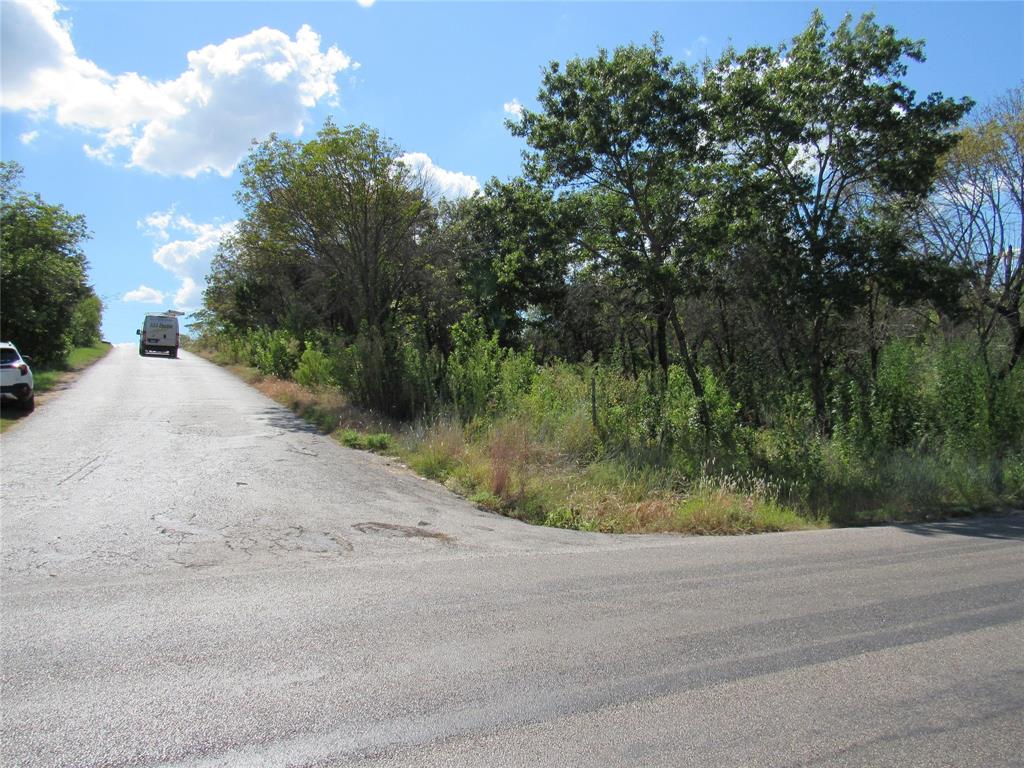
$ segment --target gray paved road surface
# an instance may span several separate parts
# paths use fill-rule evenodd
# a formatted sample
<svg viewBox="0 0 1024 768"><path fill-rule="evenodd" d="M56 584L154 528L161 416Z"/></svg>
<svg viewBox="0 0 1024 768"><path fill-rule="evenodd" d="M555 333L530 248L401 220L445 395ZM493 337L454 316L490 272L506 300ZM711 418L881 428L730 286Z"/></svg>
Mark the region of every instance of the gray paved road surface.
<svg viewBox="0 0 1024 768"><path fill-rule="evenodd" d="M347 450L310 431L274 404L197 357L140 359L131 348L118 348L69 390L3 436L0 443L2 607L1 763L13 766L1001 766L1024 765L1024 523L1018 515L952 524L713 539L618 537L539 529L484 513L379 457Z"/></svg>

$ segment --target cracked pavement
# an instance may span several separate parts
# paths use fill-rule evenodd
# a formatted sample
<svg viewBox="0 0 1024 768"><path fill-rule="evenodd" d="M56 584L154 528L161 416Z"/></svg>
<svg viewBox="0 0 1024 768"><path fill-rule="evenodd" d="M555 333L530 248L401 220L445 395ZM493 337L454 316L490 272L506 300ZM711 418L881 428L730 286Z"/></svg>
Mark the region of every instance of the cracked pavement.
<svg viewBox="0 0 1024 768"><path fill-rule="evenodd" d="M401 765L566 766L1022 765L1024 720L1024 518L1020 515L925 525L727 538L612 536L532 527L480 510L386 458L342 448L224 371L188 353L175 360L142 357L123 345L0 439L0 647L2 651L0 763L21 766L270 766Z"/></svg>

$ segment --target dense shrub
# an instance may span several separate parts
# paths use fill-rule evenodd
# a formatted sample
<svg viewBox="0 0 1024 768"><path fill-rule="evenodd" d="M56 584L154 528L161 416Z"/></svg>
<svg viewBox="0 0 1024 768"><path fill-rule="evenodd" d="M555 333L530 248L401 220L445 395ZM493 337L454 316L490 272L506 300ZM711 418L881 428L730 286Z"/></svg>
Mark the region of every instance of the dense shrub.
<svg viewBox="0 0 1024 768"><path fill-rule="evenodd" d="M460 419L465 423L484 415L498 415L515 409L522 394L529 390L537 371L531 351L519 352L500 347L497 333L488 336L480 319L466 316L452 327L453 350L447 361L446 381L450 398Z"/></svg>
<svg viewBox="0 0 1024 768"><path fill-rule="evenodd" d="M249 363L262 374L276 376L283 379L290 379L298 364L301 352L301 344L287 331L282 329L271 331L260 329L251 333L249 339Z"/></svg>
<svg viewBox="0 0 1024 768"><path fill-rule="evenodd" d="M300 359L294 375L295 381L303 386L313 389L321 389L334 384L333 373L333 366L330 359L326 354L307 342L305 350Z"/></svg>
<svg viewBox="0 0 1024 768"><path fill-rule="evenodd" d="M466 317L452 327L453 350L447 361L447 384L452 401L461 420L466 423L486 412L493 392L497 386L501 369L502 353L497 334L489 336L485 333L482 321L476 318Z"/></svg>
<svg viewBox="0 0 1024 768"><path fill-rule="evenodd" d="M338 345L332 354L333 377L353 400L360 405L396 418L406 419L423 414L436 404L438 399L437 382L441 376L442 362L440 355L436 350L424 351L420 345L402 337L397 328L384 333L375 328L368 328L364 325L352 343Z"/></svg>

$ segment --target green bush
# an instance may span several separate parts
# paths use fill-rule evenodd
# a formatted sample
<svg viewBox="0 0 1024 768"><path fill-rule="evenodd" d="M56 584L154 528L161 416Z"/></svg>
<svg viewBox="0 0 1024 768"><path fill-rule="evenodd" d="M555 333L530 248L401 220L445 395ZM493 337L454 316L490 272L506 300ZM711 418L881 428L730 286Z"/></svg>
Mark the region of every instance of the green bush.
<svg viewBox="0 0 1024 768"><path fill-rule="evenodd" d="M345 446L357 449L378 452L384 452L392 450L394 446L393 440L389 434L385 433L364 434L352 429L347 429L338 434L338 440Z"/></svg>
<svg viewBox="0 0 1024 768"><path fill-rule="evenodd" d="M298 365L301 347L298 341L287 331L283 329L272 331L258 329L251 333L249 339L249 363L264 375L272 375L282 379L290 379Z"/></svg>
<svg viewBox="0 0 1024 768"><path fill-rule="evenodd" d="M497 332L488 338L485 332L482 321L477 318L466 317L452 326L453 349L447 361L447 384L455 409L464 424L487 411L492 395L499 381L503 351L499 345Z"/></svg>
<svg viewBox="0 0 1024 768"><path fill-rule="evenodd" d="M689 377L681 367L673 365L669 369L668 381L664 405L664 424L673 444L692 457L704 453L705 431L700 419L699 401ZM710 449L727 450L733 446L740 404L733 401L727 389L721 385L710 368L704 366L699 373L704 392L704 401L711 421L710 438Z"/></svg>
<svg viewBox="0 0 1024 768"><path fill-rule="evenodd" d="M300 359L294 375L295 381L301 385L313 389L321 389L334 385L333 366L329 357L321 351L307 342L305 350Z"/></svg>
<svg viewBox="0 0 1024 768"><path fill-rule="evenodd" d="M440 354L434 349L426 351L413 341L403 338L398 329L389 329L386 333L364 325L351 343L338 345L331 354L332 377L357 404L399 419L407 419L426 413L438 400L438 382L442 365Z"/></svg>
<svg viewBox="0 0 1024 768"><path fill-rule="evenodd" d="M72 315L70 332L71 342L74 347L89 347L99 343L101 338L101 329L103 306L102 301L91 289L86 296L77 303Z"/></svg>
<svg viewBox="0 0 1024 768"><path fill-rule="evenodd" d="M538 370L531 349L521 352L517 352L513 350L506 350L500 364L497 381L493 395L493 411L497 414L509 413L518 409L524 394L529 392Z"/></svg>

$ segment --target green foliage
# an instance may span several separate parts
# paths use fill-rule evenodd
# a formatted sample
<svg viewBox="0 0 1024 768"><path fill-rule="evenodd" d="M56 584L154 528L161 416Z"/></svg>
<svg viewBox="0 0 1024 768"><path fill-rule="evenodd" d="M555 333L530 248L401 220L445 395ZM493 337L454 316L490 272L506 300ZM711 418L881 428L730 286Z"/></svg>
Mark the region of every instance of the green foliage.
<svg viewBox="0 0 1024 768"><path fill-rule="evenodd" d="M103 304L101 300L89 287L87 293L76 305L72 316L70 331L72 344L76 347L89 347L100 343Z"/></svg>
<svg viewBox="0 0 1024 768"><path fill-rule="evenodd" d="M463 282L462 291L471 304L474 314L482 319L487 330L497 332L504 347L516 344L529 320L523 311L530 304L547 307L557 307L565 291L565 276L569 258L568 246L575 226L573 209L559 203L552 193L517 177L506 183L491 180L481 194L446 207L445 229L454 236L446 238L455 250Z"/></svg>
<svg viewBox="0 0 1024 768"><path fill-rule="evenodd" d="M290 379L295 371L299 361L301 348L299 342L283 329L271 331L260 329L251 333L248 342L249 363L264 375L272 375L282 379Z"/></svg>
<svg viewBox="0 0 1024 768"><path fill-rule="evenodd" d="M101 305L86 282L88 265L80 244L89 237L84 217L68 213L62 206L46 204L39 196L31 196L17 190L16 185L21 173L20 165L4 162L2 166L2 188L0 192L0 309L0 335L42 363L60 364L74 345L98 341Z"/></svg>
<svg viewBox="0 0 1024 768"><path fill-rule="evenodd" d="M460 419L466 423L487 410L492 394L498 383L503 352L498 342L497 334L487 337L480 319L467 317L452 327L453 349L447 364L447 381L450 393Z"/></svg>
<svg viewBox="0 0 1024 768"><path fill-rule="evenodd" d="M295 381L301 385L314 390L328 387L334 384L332 362L326 354L307 342L294 374Z"/></svg>
<svg viewBox="0 0 1024 768"><path fill-rule="evenodd" d="M335 379L349 396L360 405L396 418L408 418L425 413L437 401L437 383L440 376L441 359L436 350L425 351L410 340L401 338L396 328L384 333L364 325L354 341L337 349L332 356Z"/></svg>
<svg viewBox="0 0 1024 768"><path fill-rule="evenodd" d="M710 429L706 431L701 423L698 399L688 376L677 365L669 368L668 384L664 404L664 421L673 443L691 455L699 455L703 449L705 437L710 438L712 448L719 452L729 449L734 442L739 406L709 367L704 367L700 373L707 410L711 420Z"/></svg>
<svg viewBox="0 0 1024 768"><path fill-rule="evenodd" d="M1000 238L1020 231L1011 170L1019 168L1019 93L973 130L951 131L969 104L935 94L920 102L903 81L908 63L923 58L923 47L865 16L830 30L818 12L790 44L728 52L703 75L665 55L659 39L546 67L537 102L510 126L530 146L522 178L488 184L480 195L456 202L435 201L424 179L398 160L401 152L372 128L325 125L311 142L270 139L255 146L242 167L241 223L215 260L200 324L202 339L225 360L242 360L328 396L335 385L356 405L415 425L395 446L415 470L445 482L484 506L534 522L588 530L727 532L802 528L821 523L896 520L1024 501L1024 335L1020 309L1024 259ZM353 430L338 439L357 447L391 451L388 438ZM923 207L938 169L943 191ZM1010 203L988 199L997 187Z"/></svg>
<svg viewBox="0 0 1024 768"><path fill-rule="evenodd" d="M254 325L283 326L302 336L308 330L343 330L347 336L356 336L363 323L386 334L402 303L418 296L417 288L426 283L432 252L427 246L434 212L428 198L425 179L399 160L401 150L369 126L337 127L328 120L313 139L302 144L273 136L255 145L240 167L242 179L237 198L243 213L234 236L225 242L214 264L206 306L238 326Z"/></svg>
<svg viewBox="0 0 1024 768"><path fill-rule="evenodd" d="M250 349L249 334L240 332L231 327L219 330L208 326L202 326L198 337L190 342L192 349L208 353L217 363L232 365L249 364L250 358Z"/></svg>
<svg viewBox="0 0 1024 768"><path fill-rule="evenodd" d="M676 299L697 290L708 260L720 243L724 218L719 215L715 166L720 149L716 142L707 140L708 111L703 108L695 71L665 55L657 35L649 46L626 46L589 58L548 65L538 97L540 111L525 110L519 121L508 121L513 134L524 137L535 153L526 159L526 174L547 189L561 192L560 207L572 213L579 258L588 268L625 287L656 319L656 357L664 373L669 369L668 326L671 320L686 367L694 371L694 362L687 347L685 330L676 313ZM701 404L702 423L708 421Z"/></svg>
<svg viewBox="0 0 1024 768"><path fill-rule="evenodd" d="M394 447L394 442L390 434L382 433L364 434L352 429L346 429L339 434L338 438L343 445L356 449L365 450L381 453L390 452Z"/></svg>
<svg viewBox="0 0 1024 768"><path fill-rule="evenodd" d="M498 373L498 378L493 393L493 413L502 414L512 412L517 408L523 394L529 391L538 372L538 367L531 349L520 352L510 349L504 349Z"/></svg>
<svg viewBox="0 0 1024 768"><path fill-rule="evenodd" d="M923 60L923 44L897 36L893 28L880 26L867 14L855 24L849 16L831 33L820 11L815 11L808 27L787 46L751 48L744 52L728 51L706 77L705 91L715 118L714 134L744 161L729 169L742 239L755 243L759 257L746 263L757 279L750 287L792 337L793 353L806 369L819 430L828 431L830 346L839 335L834 323L869 303L871 281L879 281L894 300L915 300L939 290L948 272L943 261L926 251L914 252L908 247L912 230L905 222L930 190L942 155L957 143L951 130L972 105L968 99L957 102L935 94L920 103L901 79L906 74L906 60ZM928 275L935 275L939 285L926 284Z"/></svg>
<svg viewBox="0 0 1024 768"><path fill-rule="evenodd" d="M459 465L465 454L465 435L458 426L447 423L439 422L427 427L421 423L418 429L404 442L402 455L412 469L423 476L444 482Z"/></svg>
<svg viewBox="0 0 1024 768"><path fill-rule="evenodd" d="M529 350L518 353L500 346L497 332L487 336L481 319L466 316L452 327L453 348L446 365L448 391L460 419L465 423L485 414L500 414L513 409L522 393L528 391L536 373L536 365Z"/></svg>
<svg viewBox="0 0 1024 768"><path fill-rule="evenodd" d="M540 442L552 445L559 455L574 463L586 463L598 455L600 448L600 438L591 420L588 381L584 368L563 363L554 363L539 370L533 379L531 387L523 393L515 409L526 419L535 438Z"/></svg>

